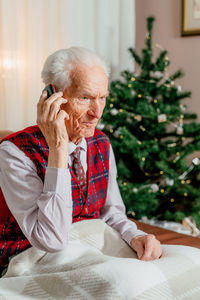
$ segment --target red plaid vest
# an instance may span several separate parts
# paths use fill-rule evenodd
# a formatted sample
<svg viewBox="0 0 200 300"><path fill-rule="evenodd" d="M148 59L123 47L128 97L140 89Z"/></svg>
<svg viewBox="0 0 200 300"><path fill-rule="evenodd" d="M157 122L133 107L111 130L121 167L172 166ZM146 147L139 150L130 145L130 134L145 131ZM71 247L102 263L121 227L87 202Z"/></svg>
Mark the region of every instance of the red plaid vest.
<svg viewBox="0 0 200 300"><path fill-rule="evenodd" d="M73 171L69 165L71 176L72 193L73 205L73 223L81 220L98 218L100 214L100 211L104 204L106 199L107 192L109 165L109 155L110 143L108 137L96 128L94 136L86 139L87 145L88 185L87 197L85 197L75 176ZM6 266L8 263L8 258L12 255L17 254L31 246L29 242L22 232L17 222L7 206L2 192L0 188L0 267ZM48 159L49 150L45 139L38 126L32 126L13 134L1 141L8 140L12 142L30 158L37 168L37 173L43 182Z"/></svg>

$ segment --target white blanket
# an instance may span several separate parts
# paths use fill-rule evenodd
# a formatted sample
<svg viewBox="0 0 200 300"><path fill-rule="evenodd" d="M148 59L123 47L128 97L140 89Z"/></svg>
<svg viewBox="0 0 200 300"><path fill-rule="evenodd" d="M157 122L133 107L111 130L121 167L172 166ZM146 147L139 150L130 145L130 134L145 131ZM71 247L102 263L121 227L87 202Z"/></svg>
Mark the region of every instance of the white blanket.
<svg viewBox="0 0 200 300"><path fill-rule="evenodd" d="M122 240L117 232L100 220L90 220L76 223L72 225L69 244L66 250L53 254L44 252L32 247L13 258L10 263L7 273L0 281L0 300L15 300L44 299L53 300L57 299L78 300L121 300L143 300L147 299L152 300L179 300L186 299L195 300L200 300L200 250L191 247L181 246L163 246L163 258L148 262L138 260L133 250Z"/></svg>

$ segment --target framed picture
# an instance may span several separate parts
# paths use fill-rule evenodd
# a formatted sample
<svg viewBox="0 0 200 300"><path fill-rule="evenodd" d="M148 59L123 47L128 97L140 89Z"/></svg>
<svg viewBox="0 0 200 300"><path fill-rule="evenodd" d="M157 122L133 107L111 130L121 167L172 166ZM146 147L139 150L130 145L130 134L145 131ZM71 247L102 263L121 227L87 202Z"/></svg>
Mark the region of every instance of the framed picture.
<svg viewBox="0 0 200 300"><path fill-rule="evenodd" d="M182 0L182 36L195 35L200 35L200 0Z"/></svg>

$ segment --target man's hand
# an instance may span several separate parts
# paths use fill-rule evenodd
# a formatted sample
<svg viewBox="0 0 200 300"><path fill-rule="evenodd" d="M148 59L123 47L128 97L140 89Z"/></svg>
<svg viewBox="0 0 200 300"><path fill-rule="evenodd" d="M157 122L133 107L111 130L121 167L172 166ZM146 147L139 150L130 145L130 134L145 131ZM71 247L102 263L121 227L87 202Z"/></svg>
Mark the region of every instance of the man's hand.
<svg viewBox="0 0 200 300"><path fill-rule="evenodd" d="M153 234L149 234L144 236L139 236L135 237L131 240L131 244L132 248L136 251L137 254L139 259L147 261L157 259L161 257L162 253L162 249L160 245L160 243Z"/></svg>
<svg viewBox="0 0 200 300"><path fill-rule="evenodd" d="M49 147L49 151L48 164L49 167L63 168L67 168L68 156L68 145L69 139L68 134L65 123L65 120L69 118L68 114L63 110L61 109L61 105L67 103L66 99L62 98L63 93L61 92L55 93L47 99L47 93L48 92L44 91L39 100L37 107L37 123L44 136Z"/></svg>

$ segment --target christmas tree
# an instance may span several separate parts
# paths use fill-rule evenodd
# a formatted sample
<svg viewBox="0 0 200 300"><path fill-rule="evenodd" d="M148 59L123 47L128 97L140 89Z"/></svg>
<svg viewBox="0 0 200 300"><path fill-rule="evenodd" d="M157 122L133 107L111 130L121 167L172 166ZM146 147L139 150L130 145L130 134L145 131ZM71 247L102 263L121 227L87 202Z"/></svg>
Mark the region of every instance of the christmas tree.
<svg viewBox="0 0 200 300"><path fill-rule="evenodd" d="M192 217L200 228L200 153L194 151L200 150L200 125L196 121L196 114L187 112L187 106L181 102L191 96L191 91L183 91L180 85L176 84L176 80L183 76L181 69L170 75L167 70L170 63L166 50L161 50L157 58L153 58L152 45L152 30L154 18L150 16L147 20L147 34L145 40L145 47L139 56L133 48L129 50L138 68L137 73L126 70L121 73L121 78L110 83L110 92L100 127L109 137L116 157L119 187L128 212L138 219L144 216L176 221L181 221L188 216Z"/></svg>

